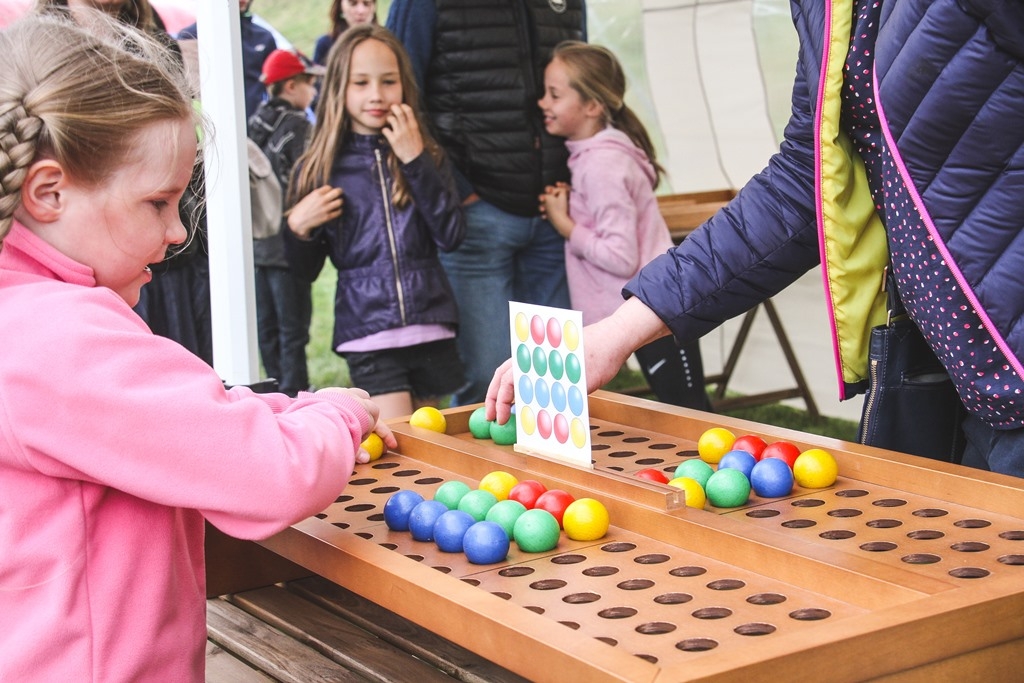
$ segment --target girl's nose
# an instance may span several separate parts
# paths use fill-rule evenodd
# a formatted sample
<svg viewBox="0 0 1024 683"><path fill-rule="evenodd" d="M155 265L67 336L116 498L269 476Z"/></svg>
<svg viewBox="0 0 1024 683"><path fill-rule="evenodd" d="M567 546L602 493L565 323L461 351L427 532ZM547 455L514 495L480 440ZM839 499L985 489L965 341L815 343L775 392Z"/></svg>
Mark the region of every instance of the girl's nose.
<svg viewBox="0 0 1024 683"><path fill-rule="evenodd" d="M172 221L168 224L165 238L168 244L180 244L184 243L188 236L188 231L181 220L179 215L175 215Z"/></svg>

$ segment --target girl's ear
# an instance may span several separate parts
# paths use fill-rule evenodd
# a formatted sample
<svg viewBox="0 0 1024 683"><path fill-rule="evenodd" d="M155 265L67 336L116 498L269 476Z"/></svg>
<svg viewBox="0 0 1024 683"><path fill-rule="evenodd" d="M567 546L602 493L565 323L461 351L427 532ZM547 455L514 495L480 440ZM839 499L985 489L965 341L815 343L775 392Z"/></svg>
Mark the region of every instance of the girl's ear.
<svg viewBox="0 0 1024 683"><path fill-rule="evenodd" d="M52 159L43 159L35 162L30 166L21 190L21 208L37 221L48 223L56 221L64 210L66 197L63 193L67 182L67 176L60 164Z"/></svg>
<svg viewBox="0 0 1024 683"><path fill-rule="evenodd" d="M585 116L594 119L606 119L605 107L596 99L591 99L586 101L583 108Z"/></svg>

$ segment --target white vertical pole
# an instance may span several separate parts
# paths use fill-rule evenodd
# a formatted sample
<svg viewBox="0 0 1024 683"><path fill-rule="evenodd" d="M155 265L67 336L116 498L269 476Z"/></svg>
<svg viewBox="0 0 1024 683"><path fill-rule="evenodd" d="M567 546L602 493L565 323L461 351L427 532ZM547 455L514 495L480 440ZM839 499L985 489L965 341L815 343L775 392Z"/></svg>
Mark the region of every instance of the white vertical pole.
<svg viewBox="0 0 1024 683"><path fill-rule="evenodd" d="M201 106L213 125L213 136L206 146L205 156L214 367L228 385L251 385L259 380L259 372L256 337L251 220L245 139L246 135L238 0L209 0L196 3L199 40Z"/></svg>

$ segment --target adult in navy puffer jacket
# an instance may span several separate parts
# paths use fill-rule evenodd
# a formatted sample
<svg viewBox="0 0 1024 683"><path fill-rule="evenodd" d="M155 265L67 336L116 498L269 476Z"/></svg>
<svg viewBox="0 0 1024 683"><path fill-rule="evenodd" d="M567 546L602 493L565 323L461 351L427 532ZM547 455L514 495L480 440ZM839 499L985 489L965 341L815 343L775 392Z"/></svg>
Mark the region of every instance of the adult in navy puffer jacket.
<svg viewBox="0 0 1024 683"><path fill-rule="evenodd" d="M963 463L1024 477L1024 235L1024 2L1017 0L835 0L826 3L793 1L793 19L801 39L790 121L780 150L731 202L677 248L651 262L623 290L628 299L613 315L586 330L588 381L592 389L606 383L633 349L671 331L682 341L696 338L780 291L820 262L825 281L842 399L861 391L867 380L867 343L871 327L884 323L887 309L882 276L890 251L899 291L908 312L952 377L969 415L963 427L968 443ZM509 374L499 369L488 393L488 405L502 423L512 394Z"/></svg>

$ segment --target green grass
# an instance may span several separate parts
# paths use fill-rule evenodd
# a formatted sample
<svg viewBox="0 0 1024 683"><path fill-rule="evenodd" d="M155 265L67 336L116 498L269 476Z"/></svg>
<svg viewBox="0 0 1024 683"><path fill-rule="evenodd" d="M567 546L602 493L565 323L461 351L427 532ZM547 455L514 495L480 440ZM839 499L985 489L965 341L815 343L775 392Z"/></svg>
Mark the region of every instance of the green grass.
<svg viewBox="0 0 1024 683"><path fill-rule="evenodd" d="M313 318L310 333L311 341L307 349L310 379L313 386L348 386L350 379L345 361L330 349L334 322L333 305L336 282L336 271L328 262L313 288ZM254 11L271 23L304 53L311 54L316 38L327 31L329 24L326 14L327 3L322 0L258 0L254 5ZM850 421L824 417L813 419L804 411L780 404L772 404L728 411L724 414L743 419L856 442L857 424ZM625 368L607 388L613 390L643 385L642 375ZM379 21L385 22L390 1L378 2L377 10ZM600 22L592 17L596 35L604 41Z"/></svg>

